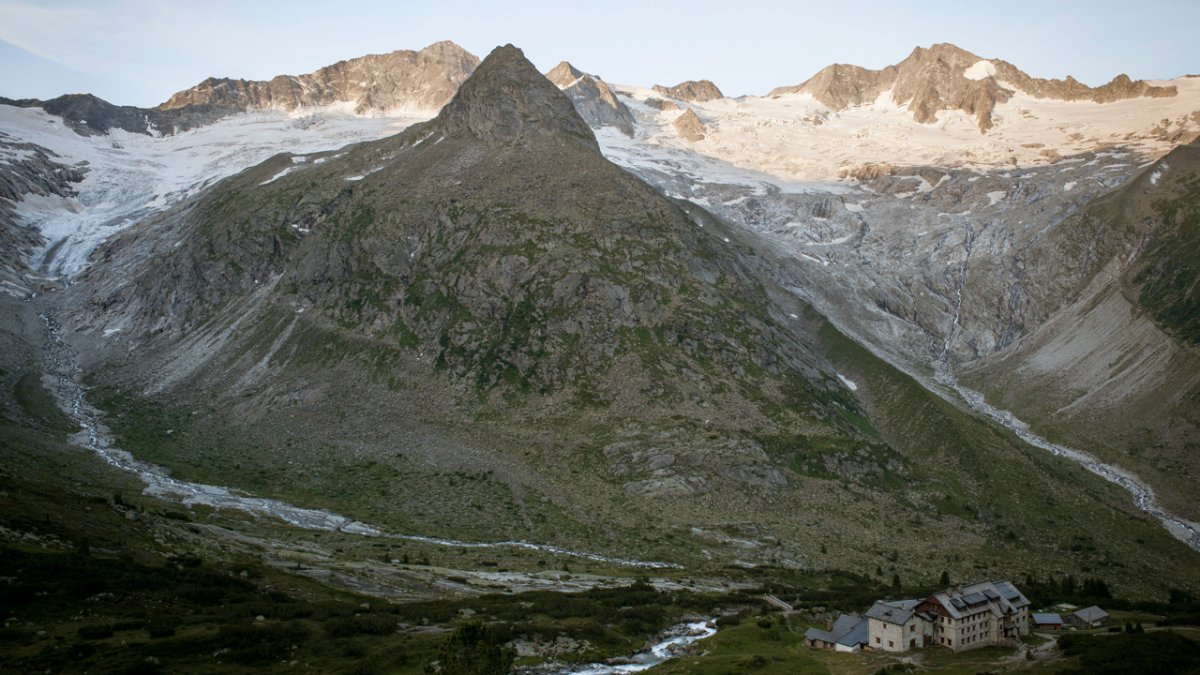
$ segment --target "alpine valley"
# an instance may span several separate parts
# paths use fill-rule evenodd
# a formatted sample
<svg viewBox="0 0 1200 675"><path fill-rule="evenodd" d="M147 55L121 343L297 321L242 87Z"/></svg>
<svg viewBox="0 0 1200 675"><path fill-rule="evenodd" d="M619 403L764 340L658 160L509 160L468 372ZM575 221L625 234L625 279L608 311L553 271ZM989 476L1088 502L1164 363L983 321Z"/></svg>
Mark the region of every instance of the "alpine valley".
<svg viewBox="0 0 1200 675"><path fill-rule="evenodd" d="M151 109L115 105L87 94L0 102L0 603L0 668L21 672L552 672L641 651L680 623L716 620L715 636L659 654L658 672L870 672L902 662L885 651L847 655L806 649L802 633L882 597L923 597L952 583L1008 579L1038 607L1105 602L1129 621L1196 624L1200 574L1200 76L1149 82L1118 76L1103 86L1037 78L1006 62L937 43L878 71L841 63L763 96L728 97L710 80L643 86L610 83L565 61L543 75L511 44L480 58L448 41L261 81L210 78ZM907 662L910 667L960 671L1086 668L1088 655L1049 640L961 659L944 649ZM1195 631L1163 649L1200 669ZM764 594L791 611L762 617Z"/></svg>

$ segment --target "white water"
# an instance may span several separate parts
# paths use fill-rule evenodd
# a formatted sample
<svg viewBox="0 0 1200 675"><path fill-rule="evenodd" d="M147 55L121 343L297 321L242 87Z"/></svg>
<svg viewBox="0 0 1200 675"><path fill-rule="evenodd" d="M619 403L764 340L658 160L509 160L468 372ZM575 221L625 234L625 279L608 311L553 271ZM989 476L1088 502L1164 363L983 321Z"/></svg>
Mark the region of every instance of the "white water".
<svg viewBox="0 0 1200 675"><path fill-rule="evenodd" d="M983 395L960 384L943 368L938 368L937 381L951 388L973 409L1005 427L1029 444L1047 451L1054 455L1074 461L1093 473L1120 486L1132 494L1136 505L1139 509L1157 518L1170 533L1196 551L1200 551L1200 524L1169 513L1160 506L1152 489L1127 470L1103 462L1086 452L1051 442L1033 433L1027 424L1014 416L1011 412L998 409L987 403Z"/></svg>
<svg viewBox="0 0 1200 675"><path fill-rule="evenodd" d="M717 630L710 621L698 621L673 627L668 633L672 636L654 644L650 649L631 656L626 663L614 664L597 663L580 666L573 666L550 672L551 675L609 675L642 672L676 657L678 650L716 634Z"/></svg>
<svg viewBox="0 0 1200 675"><path fill-rule="evenodd" d="M60 327L51 314L43 313L41 317L47 329L47 372L55 376L54 391L65 412L83 429L73 439L94 452L111 466L135 474L146 484L144 493L189 505L198 504L241 511L257 516L276 518L299 528L421 542L456 548L519 548L631 567L655 569L681 568L675 563L620 558L523 541L467 542L443 538L391 533L327 510L302 508L282 501L235 492L227 488L184 481L171 477L164 468L136 459L129 453L113 446L112 437L100 418L100 413L85 402L83 388L79 381L81 371L72 348L63 340Z"/></svg>
<svg viewBox="0 0 1200 675"><path fill-rule="evenodd" d="M1200 524L1185 519L1168 512L1159 505L1152 489L1133 474L1122 468L1104 463L1087 452L1054 443L1033 433L1027 424L1008 411L1000 410L987 403L983 395L960 384L943 361L933 361L934 378L920 372L902 359L890 354L843 322L835 321L836 328L881 360L891 365L914 380L928 391L952 403L964 403L970 408L1011 431L1028 444L1077 463L1093 473L1120 486L1132 494L1134 503L1139 509L1156 518L1168 532L1194 550L1200 553ZM799 287L787 285L789 291L813 305L827 317L837 316L816 296Z"/></svg>

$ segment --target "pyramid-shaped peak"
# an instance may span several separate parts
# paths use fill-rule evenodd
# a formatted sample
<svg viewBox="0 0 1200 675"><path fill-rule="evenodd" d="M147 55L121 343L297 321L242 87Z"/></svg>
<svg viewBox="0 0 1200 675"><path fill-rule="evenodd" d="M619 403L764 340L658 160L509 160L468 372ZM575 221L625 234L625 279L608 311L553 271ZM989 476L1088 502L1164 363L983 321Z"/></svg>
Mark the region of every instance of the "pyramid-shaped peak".
<svg viewBox="0 0 1200 675"><path fill-rule="evenodd" d="M465 131L488 143L504 143L536 137L560 136L577 138L598 149L593 133L576 111L570 99L528 61L521 50L509 44L492 50L438 116L437 123L450 132Z"/></svg>
<svg viewBox="0 0 1200 675"><path fill-rule="evenodd" d="M429 54L469 54L469 52L455 42L448 40L441 40L443 41L434 42L420 50L420 53Z"/></svg>
<svg viewBox="0 0 1200 675"><path fill-rule="evenodd" d="M567 61L563 61L546 73L546 77L552 82L560 87L568 86L575 81L585 76L584 72L579 70Z"/></svg>

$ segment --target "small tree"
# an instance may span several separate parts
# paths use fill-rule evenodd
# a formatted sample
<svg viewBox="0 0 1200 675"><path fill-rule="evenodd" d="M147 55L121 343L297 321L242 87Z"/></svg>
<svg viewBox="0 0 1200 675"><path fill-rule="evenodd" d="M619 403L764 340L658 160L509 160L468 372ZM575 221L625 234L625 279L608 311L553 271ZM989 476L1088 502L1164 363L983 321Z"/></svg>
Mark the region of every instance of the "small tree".
<svg viewBox="0 0 1200 675"><path fill-rule="evenodd" d="M948 587L951 583L950 578L947 571L942 571L941 575L939 579L939 584L944 587Z"/></svg>
<svg viewBox="0 0 1200 675"><path fill-rule="evenodd" d="M899 575L897 574L893 574L891 586L895 588L900 588L901 582Z"/></svg>
<svg viewBox="0 0 1200 675"><path fill-rule="evenodd" d="M440 675L504 675L509 672L515 659L515 652L498 644L487 627L479 622L473 621L458 625L442 644L435 662L426 667L426 673Z"/></svg>

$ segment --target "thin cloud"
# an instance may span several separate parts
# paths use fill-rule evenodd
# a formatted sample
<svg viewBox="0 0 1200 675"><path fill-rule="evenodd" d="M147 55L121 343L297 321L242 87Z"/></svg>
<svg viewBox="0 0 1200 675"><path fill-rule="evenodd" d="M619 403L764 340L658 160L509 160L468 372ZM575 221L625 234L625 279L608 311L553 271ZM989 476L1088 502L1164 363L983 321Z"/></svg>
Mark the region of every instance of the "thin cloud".
<svg viewBox="0 0 1200 675"><path fill-rule="evenodd" d="M98 24L104 23L103 16L94 10L80 7L55 7L13 2L0 2L0 38L40 57L66 67L81 70L80 65L87 62L91 37L97 33Z"/></svg>

